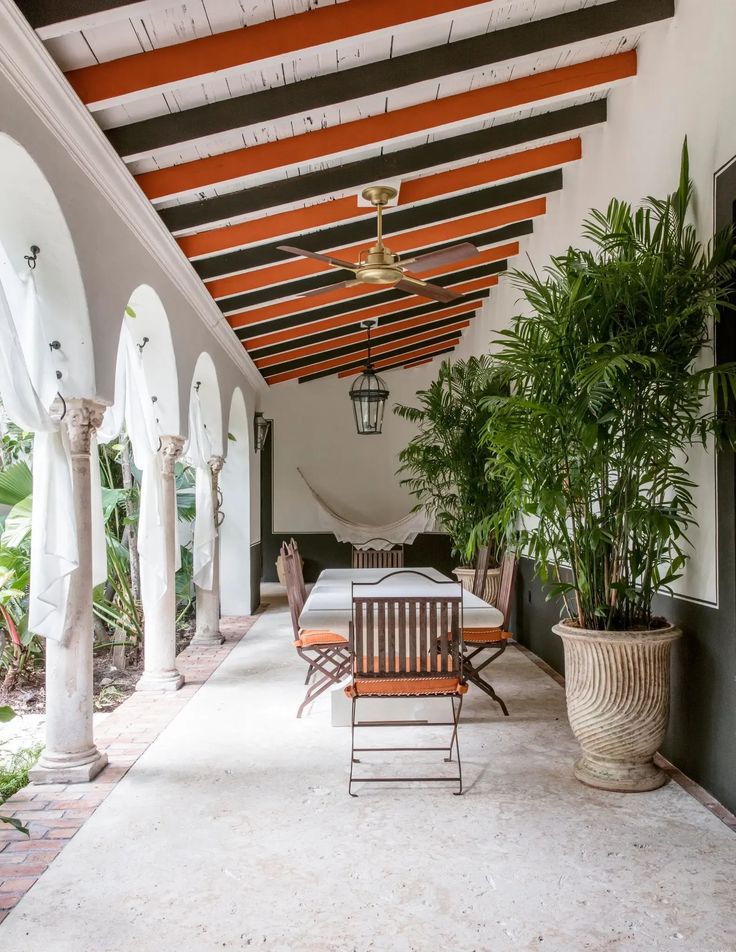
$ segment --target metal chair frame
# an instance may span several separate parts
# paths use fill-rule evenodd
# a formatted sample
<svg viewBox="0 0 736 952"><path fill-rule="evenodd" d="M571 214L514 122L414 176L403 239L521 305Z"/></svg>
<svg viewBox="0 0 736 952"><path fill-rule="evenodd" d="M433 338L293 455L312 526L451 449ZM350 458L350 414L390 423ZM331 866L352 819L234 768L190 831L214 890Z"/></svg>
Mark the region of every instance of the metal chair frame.
<svg viewBox="0 0 736 952"><path fill-rule="evenodd" d="M490 681L480 675L484 669L504 653L508 642L508 635L499 639L490 639L485 642L475 642L463 647L464 672L467 679L485 693L500 706L504 716L509 717L509 711L503 699L497 694ZM505 633L509 621L517 567L516 552L507 551L502 560L497 606L503 615L502 629ZM487 552L484 567L478 565L474 582L474 593L478 583L478 575L482 572L480 585L484 585L487 568ZM483 652L492 648L497 649L479 664L474 660Z"/></svg>
<svg viewBox="0 0 736 952"><path fill-rule="evenodd" d="M352 568L359 568L400 569L404 567L404 545L392 545L391 549L364 549L353 546L352 551ZM366 541L371 542L380 542L391 543L386 539L377 537Z"/></svg>
<svg viewBox="0 0 736 952"><path fill-rule="evenodd" d="M352 587L352 619L350 627L350 645L353 685L351 724L351 760L348 793L357 798L352 789L354 783L431 782L458 782L457 796L463 793L463 785L458 730L464 692L415 693L410 690L389 697L449 697L452 705L452 720L447 722L400 720L362 722L357 720L357 701L366 698L387 697L383 693L362 689L359 695L355 689L356 679L380 681L402 679L419 682L432 677L455 677L463 685L462 614L463 606L462 585L454 582L440 582L420 572L408 570L389 573L373 583L353 582ZM354 766L362 762L355 753L401 751L441 751L446 753L445 762L453 763L453 748L457 757L457 776L355 777ZM449 747L355 747L356 727L442 726L453 727ZM449 586L458 594L412 597L362 594L369 588L379 586L387 579L401 574L411 574L428 580L438 586Z"/></svg>
<svg viewBox="0 0 736 952"><path fill-rule="evenodd" d="M304 646L299 644L301 632L299 619L304 603L299 586L295 555L289 544L283 543L281 550L287 585L287 593L297 653L308 664L307 684L314 675L315 679L308 688L304 698L298 709L297 718L301 718L304 708L331 687L335 686L345 679L350 670L350 655L348 641Z"/></svg>

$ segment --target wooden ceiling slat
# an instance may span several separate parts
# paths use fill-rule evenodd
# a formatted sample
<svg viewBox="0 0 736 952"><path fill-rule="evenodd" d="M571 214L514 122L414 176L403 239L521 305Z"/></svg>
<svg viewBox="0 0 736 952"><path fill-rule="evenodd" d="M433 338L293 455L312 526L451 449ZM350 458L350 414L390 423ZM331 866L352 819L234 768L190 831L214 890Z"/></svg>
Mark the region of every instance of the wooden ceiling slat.
<svg viewBox="0 0 736 952"><path fill-rule="evenodd" d="M402 183L398 198L398 207L405 206L457 192L576 161L582 157L582 143L579 136L430 175ZM244 245L253 245L276 238L281 239L350 219L375 215L374 208L358 206L355 195L304 207L233 225L179 238L177 243L190 258L200 255L211 254Z"/></svg>
<svg viewBox="0 0 736 952"><path fill-rule="evenodd" d="M58 23L93 16L107 11L120 10L124 16L124 8L129 7L133 10L142 6L141 4L130 0L16 0L16 4L34 29L39 29Z"/></svg>
<svg viewBox="0 0 736 952"><path fill-rule="evenodd" d="M411 296L390 303L361 310L358 314L352 312L335 315L310 312L278 319L272 321L235 328L237 337L247 344L253 338L262 339L280 331L298 337L329 326L343 326L372 317L379 317L384 321L388 320L387 315L392 314L396 320L419 314L419 306L428 310L448 306L443 304L414 305ZM478 296L475 292L482 292L498 283L497 275L472 281L452 287L455 292L466 297L454 303L459 305L470 299L468 295Z"/></svg>
<svg viewBox="0 0 736 952"><path fill-rule="evenodd" d="M314 366L324 366L327 361L343 360L365 353L366 343L366 333L364 330L359 341L348 344L340 342L337 346L318 351L300 358L293 359L269 366L259 368L268 382L274 377L289 373L299 376ZM372 334L372 354L378 355L397 346L428 341L443 333L453 333L468 327L471 319L467 318L461 319L451 319L439 326L387 334L375 341Z"/></svg>
<svg viewBox="0 0 736 952"><path fill-rule="evenodd" d="M446 138L419 146L402 149L371 158L343 163L335 167L272 182L244 190L159 210L160 217L173 233L191 230L281 206L287 206L323 196L358 189L368 183L399 178L413 173L504 150L530 142L565 134L606 121L607 104L605 99L599 99L518 120L506 122L485 129ZM240 269L227 266L222 273Z"/></svg>
<svg viewBox="0 0 736 952"><path fill-rule="evenodd" d="M410 361L402 365L404 369L410 369L431 363L434 358L432 357L424 357L419 359Z"/></svg>
<svg viewBox="0 0 736 952"><path fill-rule="evenodd" d="M380 361L374 362L374 368L388 368L394 360L398 365L411 356L423 356L431 353L435 353L442 348L454 348L460 341L459 335L450 340L445 340L444 335L433 343L422 347L412 345L398 349L395 353L388 355ZM327 376L341 375L350 376L350 371L355 370L356 374L361 372L365 366L365 358L352 361L346 365L310 373L299 377L299 383L304 383Z"/></svg>
<svg viewBox="0 0 736 952"><path fill-rule="evenodd" d="M153 201L199 190L208 186L243 180L248 176L335 156L368 146L381 144L480 117L489 118L498 112L536 103L618 81L635 75L637 67L636 50L625 52L540 72L451 96L265 143L140 174L135 177L143 192Z"/></svg>
<svg viewBox="0 0 736 952"><path fill-rule="evenodd" d="M359 66L281 86L109 129L106 134L118 153L126 157L149 153L162 148L254 125L266 125L282 118L315 110L473 69L481 69L503 61L633 28L673 16L675 0L616 0L605 4L576 10L397 56L391 59Z"/></svg>
<svg viewBox="0 0 736 952"><path fill-rule="evenodd" d="M424 343L436 343L455 339L459 339L460 331L454 330L447 332L443 330L425 335L417 335L417 339L413 343L399 342L381 345L371 350L378 360L382 354L386 356L409 352ZM364 347L348 356L333 358L320 363L311 364L309 373L329 371L344 367L354 360L366 360L368 350ZM303 370L292 370L274 374L265 375L266 382L270 385L297 378L303 374Z"/></svg>
<svg viewBox="0 0 736 952"><path fill-rule="evenodd" d="M368 306L379 295L386 290L386 286L374 285L362 285L354 288L342 289L326 288L323 294L316 295L307 299L299 297L282 300L267 306L255 303L250 309L238 310L240 322L245 323L249 314L261 321L328 305L338 302L354 302L358 305ZM490 249L476 256L453 262L437 268L411 273L427 281L429 275L440 276L458 272L470 267L475 268L515 256L519 251L519 243L513 242ZM434 276L430 279L437 283ZM343 275L342 269L338 274Z"/></svg>
<svg viewBox="0 0 736 952"><path fill-rule="evenodd" d="M396 358L387 358L381 361L375 368L385 371L402 366L415 366L425 362L430 362L440 356L448 354L452 352L456 349L456 345L448 347L443 344L423 348L415 352L420 355L429 354L427 358L421 357L415 360L411 360L408 365L404 363L410 355L406 355ZM338 379L343 379L355 376L361 372L361 367L337 373ZM299 383L307 382L300 379Z"/></svg>
<svg viewBox="0 0 736 952"><path fill-rule="evenodd" d="M243 29L236 29L70 71L67 78L83 102L92 107L156 89L165 88L247 66L255 70L259 62L288 56L302 50L333 44L351 37L399 26L409 22L483 4L489 0L401 0L349 0L351 2L316 8L307 12L259 23Z"/></svg>
<svg viewBox="0 0 736 952"><path fill-rule="evenodd" d="M261 318L259 310L228 318L230 324L240 330L245 327L254 326L265 329L275 325L280 321L306 322L310 320L361 312L374 306L399 300L413 300L417 295L394 288L354 299L339 301L335 303L315 308L310 308L267 319ZM500 274L507 270L507 260L502 260L492 263L456 271L448 275L442 275L433 282L441 287L451 288L455 285Z"/></svg>
<svg viewBox="0 0 736 952"><path fill-rule="evenodd" d="M445 229L445 233L427 237L415 235L416 242L411 249L478 230L486 230L545 213L545 195L562 189L563 179L561 170L557 169L411 207L388 210L384 216L384 234L398 250L406 250L406 241L399 236L404 232L423 230L430 228ZM229 260L204 259L195 263L195 270L208 284L208 290L216 299L328 270L325 266L308 259L297 259L280 249L280 241L247 249L221 257ZM298 237L298 246L309 251L349 254L349 249L360 250L361 245L375 240L376 226L374 219L362 219ZM467 220L451 227L451 221ZM480 224L480 215L485 215L485 224ZM228 263L231 267L227 272L221 271Z"/></svg>
<svg viewBox="0 0 736 952"><path fill-rule="evenodd" d="M345 328L346 333L327 332L320 340L310 336L308 341L299 340L290 342L286 349L270 353L249 351L259 369L277 365L282 362L298 359L327 351L340 346L365 342L365 333L364 329ZM474 314L477 302L433 314L420 316L388 324L380 324L372 330L372 340L387 339L395 339L394 335L440 326L444 326L457 321L459 317Z"/></svg>
<svg viewBox="0 0 736 952"><path fill-rule="evenodd" d="M244 342L250 354L265 356L293 348L296 344L323 341L352 333L355 326L355 318L343 316L315 322L265 334L252 336ZM390 305L374 309L377 313L373 313L368 316L380 318L380 326L384 327L390 324L397 325L413 319L434 320L440 315L451 316L477 309L489 295L489 288L466 295L460 302L452 306L441 303L426 304L407 308ZM496 283L493 278L488 284ZM402 305L407 302L398 302Z"/></svg>

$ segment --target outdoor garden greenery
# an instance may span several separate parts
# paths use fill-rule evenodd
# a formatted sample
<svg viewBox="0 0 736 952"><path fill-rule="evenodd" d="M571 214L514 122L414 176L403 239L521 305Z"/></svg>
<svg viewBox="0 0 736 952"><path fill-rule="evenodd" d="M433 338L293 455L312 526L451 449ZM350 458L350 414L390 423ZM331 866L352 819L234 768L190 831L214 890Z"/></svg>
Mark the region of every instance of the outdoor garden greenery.
<svg viewBox="0 0 736 952"><path fill-rule="evenodd" d="M476 534L507 528L522 516L519 545L534 558L551 597L564 596L568 618L585 629L622 629L653 627L652 600L656 592L666 591L678 578L689 555L688 532L695 520L689 457L692 446L731 437L729 412L736 391L733 365L713 366L708 348L720 308L730 317L727 294L735 272L731 231L717 235L708 246L702 246L687 219L692 194L685 143L678 188L666 199L649 198L637 209L614 199L605 212L592 211L584 225L587 248L571 248L551 262L544 275L517 272L513 278L529 306L499 338L494 360L511 395L485 398L484 441L491 476L510 487L503 508L480 521Z"/></svg>
<svg viewBox="0 0 736 952"><path fill-rule="evenodd" d="M418 500L417 507L424 507L436 516L440 528L450 535L454 553L465 562L471 561L475 551L476 527L496 513L504 497L503 477L487 470L487 449L480 444L480 436L486 416L484 400L506 392L488 356L481 356L455 362L443 361L437 378L427 389L417 393L419 406L395 405L394 413L418 426L418 433L400 454L402 482ZM493 547L495 537L491 531L490 542Z"/></svg>

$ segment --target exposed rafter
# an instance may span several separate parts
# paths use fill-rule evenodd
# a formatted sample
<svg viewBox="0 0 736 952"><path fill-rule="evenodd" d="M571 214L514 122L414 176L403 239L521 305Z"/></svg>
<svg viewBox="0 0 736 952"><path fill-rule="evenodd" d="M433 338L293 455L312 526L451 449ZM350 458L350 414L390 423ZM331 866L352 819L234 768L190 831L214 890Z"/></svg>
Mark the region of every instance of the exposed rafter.
<svg viewBox="0 0 736 952"><path fill-rule="evenodd" d="M399 365L410 356L423 356L428 354L435 353L444 348L454 348L460 341L460 335L447 337L443 335L432 343L424 346L411 345L399 348L394 352L381 359L373 361L374 369L389 368L394 362ZM359 373L365 365L365 358L358 360L352 360L346 364L339 364L333 367L303 375L298 378L300 384L337 373L341 371L348 372L354 370ZM270 382L282 382L278 380Z"/></svg>
<svg viewBox="0 0 736 952"><path fill-rule="evenodd" d="M518 57L632 28L674 15L674 0L618 0L610 3L581 9L393 57L389 60L359 66L285 85L161 116L130 123L107 131L108 138L121 155L130 157L252 125L267 125L281 118L435 79L462 71L481 68Z"/></svg>
<svg viewBox="0 0 736 952"><path fill-rule="evenodd" d="M523 119L501 123L490 128L388 153L368 159L342 163L337 167L267 183L246 190L163 209L159 212L166 225L174 232L182 232L279 207L360 188L367 183L392 179L470 158L512 148L527 143L569 133L605 121L607 113L606 101L601 99L560 109Z"/></svg>
<svg viewBox="0 0 736 952"><path fill-rule="evenodd" d="M410 354L394 357L385 358L374 365L377 370L386 371L403 366L415 366L421 363L428 363L437 357L451 353L456 349L456 343L448 347L443 343L421 348ZM362 370L358 367L337 373L338 378L344 378L355 376ZM308 381L300 378L299 383ZM410 357L409 363L403 363Z"/></svg>

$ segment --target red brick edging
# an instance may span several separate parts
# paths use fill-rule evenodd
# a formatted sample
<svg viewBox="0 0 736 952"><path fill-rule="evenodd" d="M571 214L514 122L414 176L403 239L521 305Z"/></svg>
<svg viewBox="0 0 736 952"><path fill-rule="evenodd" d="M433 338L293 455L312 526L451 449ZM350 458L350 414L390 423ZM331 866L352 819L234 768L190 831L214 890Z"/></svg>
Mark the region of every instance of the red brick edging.
<svg viewBox="0 0 736 952"><path fill-rule="evenodd" d="M226 641L219 647L188 646L177 658L177 668L185 676L185 684L179 691L169 694L134 693L104 720L101 735L95 737L97 746L108 753L109 764L93 782L85 784L28 785L8 799L0 808L0 813L21 820L29 830L30 837L17 832L8 825L0 824L0 924L37 880L130 768L208 679L256 621L258 616L239 616L222 619L221 629Z"/></svg>

